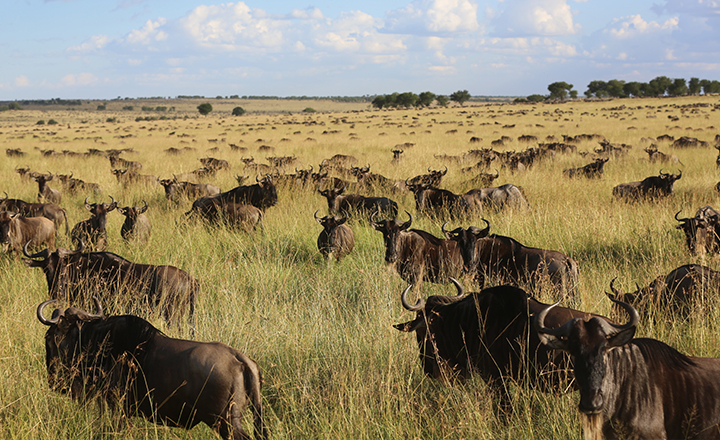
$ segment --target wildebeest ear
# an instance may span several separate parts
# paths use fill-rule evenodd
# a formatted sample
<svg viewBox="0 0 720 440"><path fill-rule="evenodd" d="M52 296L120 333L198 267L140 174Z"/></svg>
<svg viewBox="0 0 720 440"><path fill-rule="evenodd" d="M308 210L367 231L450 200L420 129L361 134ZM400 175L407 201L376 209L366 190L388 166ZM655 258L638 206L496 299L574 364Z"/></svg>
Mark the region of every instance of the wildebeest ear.
<svg viewBox="0 0 720 440"><path fill-rule="evenodd" d="M636 329L637 328L633 326L611 336L607 339L608 343L608 347L618 347L623 345L629 342L634 336Z"/></svg>
<svg viewBox="0 0 720 440"><path fill-rule="evenodd" d="M372 228L378 231L382 231L384 229L386 220L383 220L379 222L371 222L371 226L374 227Z"/></svg>
<svg viewBox="0 0 720 440"><path fill-rule="evenodd" d="M345 223L348 219L348 217L335 217L335 220L337 225L341 225Z"/></svg>
<svg viewBox="0 0 720 440"><path fill-rule="evenodd" d="M426 325L425 321L422 317L418 317L412 321L410 321L403 323L392 325L397 330L403 332L413 332L425 327Z"/></svg>

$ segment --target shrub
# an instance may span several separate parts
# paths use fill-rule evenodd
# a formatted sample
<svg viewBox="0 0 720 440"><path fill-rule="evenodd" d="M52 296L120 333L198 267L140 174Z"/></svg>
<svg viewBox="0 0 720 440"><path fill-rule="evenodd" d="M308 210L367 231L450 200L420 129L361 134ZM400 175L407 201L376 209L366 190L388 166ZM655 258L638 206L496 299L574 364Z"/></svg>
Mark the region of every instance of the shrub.
<svg viewBox="0 0 720 440"><path fill-rule="evenodd" d="M247 112L243 109L244 108L238 106L238 107L233 108L232 113L233 116L241 116Z"/></svg>
<svg viewBox="0 0 720 440"><path fill-rule="evenodd" d="M59 123L53 119L51 119L46 123L49 125L55 125Z"/></svg>
<svg viewBox="0 0 720 440"><path fill-rule="evenodd" d="M316 112L316 110L310 107L308 107L304 109L303 112L308 113L312 113Z"/></svg>
<svg viewBox="0 0 720 440"><path fill-rule="evenodd" d="M43 120L38 120L36 123L36 125L45 125L45 121Z"/></svg>

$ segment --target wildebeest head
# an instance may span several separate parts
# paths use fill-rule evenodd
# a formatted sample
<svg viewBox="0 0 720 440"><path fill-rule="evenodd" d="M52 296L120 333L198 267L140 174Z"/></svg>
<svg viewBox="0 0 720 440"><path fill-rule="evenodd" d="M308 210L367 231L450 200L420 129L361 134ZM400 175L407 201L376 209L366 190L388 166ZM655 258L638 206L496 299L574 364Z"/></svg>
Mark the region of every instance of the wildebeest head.
<svg viewBox="0 0 720 440"><path fill-rule="evenodd" d="M55 309L50 319L45 317L43 311L46 306L57 300L53 299L44 302L39 305L36 312L38 320L43 324L49 327L45 335L46 363L49 384L52 390L64 393L70 391L72 398L79 398L83 396L84 391L82 375L88 373L77 368L81 351L80 331L85 323L105 318L102 307L96 296L94 300L98 311L95 315L71 306L65 310Z"/></svg>
<svg viewBox="0 0 720 440"><path fill-rule="evenodd" d="M261 190L260 202L258 208L263 210L269 207L274 206L278 203L278 199L277 190L270 175L267 175L260 180L256 175L256 183L260 186Z"/></svg>
<svg viewBox="0 0 720 440"><path fill-rule="evenodd" d="M668 195L672 193L674 183L682 177L682 171L677 174L664 173L660 170L659 178L661 182L656 185L658 185L657 190L666 195Z"/></svg>
<svg viewBox="0 0 720 440"><path fill-rule="evenodd" d="M106 215L117 207L118 202L116 202L112 196L109 196L111 200L111 204L103 203L88 203L89 196L85 199L84 204L85 208L90 212L97 223L98 230L104 231L106 226Z"/></svg>
<svg viewBox="0 0 720 440"><path fill-rule="evenodd" d="M147 211L148 207L147 201L143 200L144 206L140 206L130 207L130 206L122 208L123 207L118 207L118 212L127 217L131 219L137 219L137 216Z"/></svg>
<svg viewBox="0 0 720 440"><path fill-rule="evenodd" d="M540 312L533 318L533 323L542 343L552 348L568 352L573 358L575 379L580 390L580 399L579 410L586 414L597 414L603 411L604 399L601 390L606 370L605 353L612 348L621 346L629 342L634 336L639 319L639 314L630 304L610 298L612 301L626 310L630 317L629 321L622 325L614 324L601 317L579 318L572 319L560 327L552 329L544 327L544 320L550 310L558 304L551 305Z"/></svg>
<svg viewBox="0 0 720 440"><path fill-rule="evenodd" d="M10 226L11 220L15 219L19 214L8 211L2 211L0 214L0 244L6 245L10 245Z"/></svg>
<svg viewBox="0 0 720 440"><path fill-rule="evenodd" d="M348 220L347 216L343 217L333 216L328 215L321 218L317 216L318 210L314 214L315 220L322 226L327 233L329 233L333 230L339 226L343 224Z"/></svg>
<svg viewBox="0 0 720 440"><path fill-rule="evenodd" d="M28 249L29 242L24 245L23 250L24 257L23 262L29 267L41 268L45 275L48 286L48 292L50 297L55 299L65 295L67 289L68 275L68 271L74 267L78 267L81 263L84 247L84 243L78 239L79 244L77 250L72 250L61 248L56 249L54 252L50 252L47 248L39 252L33 254L29 254Z"/></svg>
<svg viewBox="0 0 720 440"><path fill-rule="evenodd" d="M370 217L370 222L374 230L380 231L383 235L386 250L385 259L386 263L393 263L398 259L397 250L397 243L400 233L407 230L412 224L413 219L411 214L407 211L405 211L410 219L406 222L401 222L397 219L391 220L385 220L375 221L375 216L379 213L376 210Z"/></svg>
<svg viewBox="0 0 720 440"><path fill-rule="evenodd" d="M477 240L489 236L490 224L484 217L483 220L487 226L482 229L475 226L471 226L466 229L459 227L451 231L447 231L445 227L449 222L444 223L441 228L443 233L447 239L455 241L460 249L462 254L466 269L471 269L476 264L477 254Z"/></svg>
<svg viewBox="0 0 720 440"><path fill-rule="evenodd" d="M402 332L416 332L416 336L420 351L420 357L424 372L430 377L438 379L443 375L433 339L432 328L433 319L437 318L434 312L435 308L454 303L461 300L466 295L462 286L455 278L450 278L457 290L457 296L431 296L424 300L421 297L413 306L408 302L407 297L408 292L412 289L413 285L409 284L405 290L401 293L401 303L406 310L416 312L416 317L411 321L393 325L394 328Z"/></svg>

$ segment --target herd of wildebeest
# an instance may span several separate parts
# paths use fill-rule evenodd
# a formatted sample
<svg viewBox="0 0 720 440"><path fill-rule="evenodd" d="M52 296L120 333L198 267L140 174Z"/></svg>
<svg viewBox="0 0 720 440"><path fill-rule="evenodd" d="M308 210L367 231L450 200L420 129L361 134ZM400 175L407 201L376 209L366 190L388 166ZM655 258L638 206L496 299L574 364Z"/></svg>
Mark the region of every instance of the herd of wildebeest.
<svg viewBox="0 0 720 440"><path fill-rule="evenodd" d="M533 136L517 138L529 146L522 152L495 150L509 139L493 140L491 148L471 149L462 156L437 155L446 163L473 163L460 170L474 189L458 195L442 187L447 166L398 181L373 172L350 155L336 154L309 168L298 168L296 156L268 157L268 166L243 157L244 173L237 176L238 186L224 192L216 185L194 182L231 169L227 161L211 157L200 158L201 169L165 178L141 174L143 164L123 158L133 150L90 150L86 153L42 151L42 155L106 156L120 185L157 191L162 186L169 203L193 202L183 219L206 221L210 227L237 228L249 234L263 234L263 219L284 195L293 191L311 191L327 200L327 215L313 215L322 228L317 239L318 250L326 259L340 261L355 249L354 229L368 225L382 234L386 260L409 285L400 295L402 307L417 314L413 320L394 326L400 331L416 334L423 372L447 384L479 374L496 393L498 413L507 415L513 408L503 377L547 391L564 389L572 377L580 394L579 409L585 418L601 420L587 436L642 438L720 438L720 360L687 356L656 339L633 338L640 318L637 309L653 304L686 313L704 289L718 294L720 273L702 265L686 264L633 292L621 292L610 282L610 300L630 317L623 325L603 316L537 301L530 293L543 289L563 300L572 296L578 281L579 263L561 252L527 246L510 237L492 234L483 213L507 210L532 211L522 187L510 184L492 187L501 167L509 174L523 171L558 154L582 154L588 165L564 170L562 179L598 179L607 163L626 154L630 146L613 144L599 134L540 140ZM105 316L102 303L111 302L119 309L140 303L159 313L172 325L192 330L200 283L185 271L173 266L135 263L105 250L108 246L107 215L115 209L126 217L119 236L130 243L147 242L152 230L146 201L122 208L111 195L107 204L100 186L74 177L17 167L18 179L38 186L37 202L10 198L12 183L0 201L0 240L10 254L23 255L26 266L44 271L49 299L37 306L37 319L48 328L45 339L47 369L51 387L82 401L92 397L167 425L189 428L203 421L225 438L250 438L241 425L244 409L252 407L255 438L269 437L263 417L260 367L249 357L227 345L169 338L142 318L131 315ZM678 157L658 151L658 143L671 141L670 148L708 148L709 144L691 137L649 139L648 160L678 173L661 171L638 182L620 183L612 189L612 197L626 203L651 203L672 195L674 183L683 177ZM674 216L692 254L720 252L720 212L704 205L691 217ZM442 221L442 237L412 227L414 218L392 198L408 191L414 195L416 215ZM412 305L406 295L423 282L455 284L457 296L431 296ZM70 227L62 201L62 193L87 195L83 204L90 216ZM95 314L75 307L45 312L47 306L60 299L72 304L90 299L97 305ZM392 148L392 161L410 160L402 154L414 145L407 143ZM77 248L56 248L55 240L63 230ZM576 151L578 142L596 142L600 146L590 153ZM459 277L468 277L479 291L466 294ZM476 226L448 228L449 223L480 219ZM7 149L8 157L30 156L19 149ZM170 147L165 153L171 157L184 151ZM255 183L246 185L247 175L255 175Z"/></svg>

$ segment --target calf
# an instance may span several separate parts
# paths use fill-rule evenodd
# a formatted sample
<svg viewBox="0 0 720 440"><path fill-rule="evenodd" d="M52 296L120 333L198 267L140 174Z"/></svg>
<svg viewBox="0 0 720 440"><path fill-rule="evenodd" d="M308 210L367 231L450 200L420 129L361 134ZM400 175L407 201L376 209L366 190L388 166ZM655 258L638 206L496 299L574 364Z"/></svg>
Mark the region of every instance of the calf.
<svg viewBox="0 0 720 440"><path fill-rule="evenodd" d="M32 173L31 175L32 179L38 183L38 201L41 203L47 203L60 204L62 197L59 191L49 187L46 183L52 180L54 176L50 173L48 174L44 174Z"/></svg>
<svg viewBox="0 0 720 440"><path fill-rule="evenodd" d="M121 228L121 236L125 241L136 240L142 242L148 242L151 232L151 224L145 213L148 208L147 202L143 200L144 206L117 208L119 213L125 216L125 220Z"/></svg>
<svg viewBox="0 0 720 440"><path fill-rule="evenodd" d="M321 218L317 217L317 210L314 215L315 219L323 228L317 239L317 245L320 252L326 260L332 255L335 259L338 262L353 250L355 241L353 232L345 223L348 218L346 217L326 216Z"/></svg>
<svg viewBox="0 0 720 440"><path fill-rule="evenodd" d="M6 211L0 212L0 244L20 254L26 244L33 247L37 247L44 244L48 248L55 248L55 227L52 221L44 217L23 217L18 214Z"/></svg>
<svg viewBox="0 0 720 440"><path fill-rule="evenodd" d="M71 236L77 237L85 243L89 244L97 250L102 251L107 247L106 215L117 207L117 202L110 196L112 202L110 204L100 203L88 204L89 197L85 198L84 206L91 214L90 218L76 224L71 231Z"/></svg>

